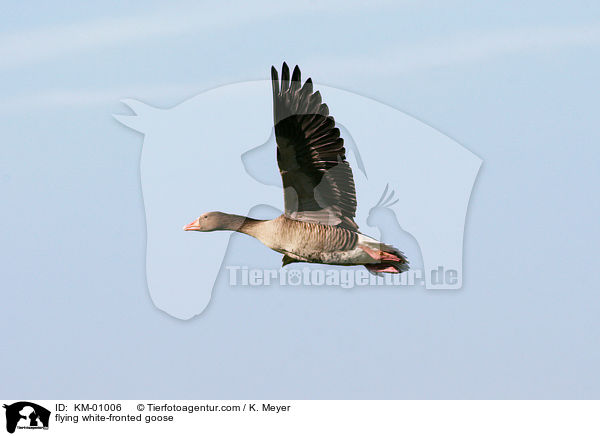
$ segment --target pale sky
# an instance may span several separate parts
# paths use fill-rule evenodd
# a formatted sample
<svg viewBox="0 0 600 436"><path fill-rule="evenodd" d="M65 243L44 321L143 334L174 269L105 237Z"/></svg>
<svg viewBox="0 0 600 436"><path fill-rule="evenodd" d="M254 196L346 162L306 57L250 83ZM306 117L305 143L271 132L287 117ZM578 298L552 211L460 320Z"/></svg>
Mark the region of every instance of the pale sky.
<svg viewBox="0 0 600 436"><path fill-rule="evenodd" d="M600 64L600 6L592 1L542 2L410 1L398 2L331 2L237 4L177 2L16 4L2 7L0 34L0 123L3 139L0 160L2 297L0 327L4 332L1 392L12 398L596 398L600 395L599 309L596 246L600 245L599 205L593 188L599 184L598 115ZM144 137L120 125L111 115L129 112L119 101L132 97L158 107L171 107L205 90L229 83L268 78L270 67L284 61L301 66L305 77L381 101L441 131L484 160L472 197L465 232L463 289L452 293L420 290L229 289L222 282L205 313L188 321L179 321L156 309L148 295L145 272L146 223L140 185L139 160ZM234 262L262 255L263 246L242 238Z"/></svg>

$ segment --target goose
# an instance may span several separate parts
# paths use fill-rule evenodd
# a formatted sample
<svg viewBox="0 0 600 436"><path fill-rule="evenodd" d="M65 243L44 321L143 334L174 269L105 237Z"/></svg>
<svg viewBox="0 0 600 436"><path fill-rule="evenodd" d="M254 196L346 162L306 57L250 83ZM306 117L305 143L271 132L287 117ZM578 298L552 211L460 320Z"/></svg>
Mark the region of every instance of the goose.
<svg viewBox="0 0 600 436"><path fill-rule="evenodd" d="M271 68L273 96L274 126L277 146L276 153L284 191L284 214L272 220L259 220L248 217L216 211L205 213L184 227L185 231L209 232L214 231L232 231L246 234L255 238L270 249L283 254L282 267L293 262L302 262L348 266L364 265L372 274L389 273L400 273L408 270L408 261L401 251L390 245L385 244L360 232L354 219L357 205L355 187L352 170L346 158L343 140L327 105L323 102L319 91L314 92L311 77L302 84L300 68L296 65L291 76L288 65L283 62L280 81L275 67Z"/></svg>

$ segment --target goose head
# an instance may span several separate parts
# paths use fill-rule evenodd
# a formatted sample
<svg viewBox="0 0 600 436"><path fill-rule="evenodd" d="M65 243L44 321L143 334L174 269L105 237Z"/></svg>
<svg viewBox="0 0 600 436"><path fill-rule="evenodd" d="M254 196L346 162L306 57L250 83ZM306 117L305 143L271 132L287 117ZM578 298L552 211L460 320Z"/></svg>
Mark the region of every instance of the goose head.
<svg viewBox="0 0 600 436"><path fill-rule="evenodd" d="M193 231L208 232L218 230L224 230L228 228L229 220L227 219L228 215L221 212L209 212L202 215L195 220L182 228L186 231Z"/></svg>

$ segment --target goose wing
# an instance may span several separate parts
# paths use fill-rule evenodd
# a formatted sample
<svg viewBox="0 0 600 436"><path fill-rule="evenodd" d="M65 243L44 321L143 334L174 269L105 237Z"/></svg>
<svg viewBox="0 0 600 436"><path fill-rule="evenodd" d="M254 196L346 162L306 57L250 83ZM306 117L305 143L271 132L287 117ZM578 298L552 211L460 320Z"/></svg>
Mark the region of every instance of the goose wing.
<svg viewBox="0 0 600 436"><path fill-rule="evenodd" d="M283 183L284 193L285 215L299 220L339 226L352 230L359 229L354 220L357 203L352 170L346 159L343 141L326 104L322 102L319 91L313 92L313 85L310 77L302 86L300 69L296 65L290 78L289 67L284 62L280 82L277 71L273 66L271 71L272 79L275 131L277 146L277 159Z"/></svg>

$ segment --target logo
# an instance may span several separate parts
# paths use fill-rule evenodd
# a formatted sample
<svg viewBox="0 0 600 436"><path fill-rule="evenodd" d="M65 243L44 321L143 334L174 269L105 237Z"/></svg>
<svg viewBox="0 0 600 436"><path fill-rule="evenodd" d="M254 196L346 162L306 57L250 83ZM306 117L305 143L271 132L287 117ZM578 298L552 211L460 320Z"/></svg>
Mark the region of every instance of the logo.
<svg viewBox="0 0 600 436"><path fill-rule="evenodd" d="M51 412L47 409L32 402L21 401L8 405L2 405L6 410L6 430L10 433L14 433L16 429L48 429L50 416Z"/></svg>
<svg viewBox="0 0 600 436"><path fill-rule="evenodd" d="M272 81L264 80L231 84L203 92L170 109L160 109L132 99L122 100L135 114L114 116L123 124L144 134L140 173L146 217L147 242L146 253L146 277L152 300L160 309L180 319L188 319L202 312L208 304L213 288L224 283L216 281L220 272L230 266L252 272L250 279L260 272L262 278L276 270L276 276L293 285L307 284L297 273L290 273L266 248L254 246L251 256L239 256L242 239L225 232L215 232L196 238L183 233L180 224L211 209L269 220L283 213L284 193L275 152L277 148L273 116ZM463 239L470 197L482 160L457 142L420 121L390 106L348 91L315 83L313 89L318 90L334 117L347 153L346 157L352 169L357 198L356 222L362 233L398 248L410 260L410 271L405 273L408 285L441 290L461 289L463 281ZM310 270L327 269L322 273L336 283L347 274L356 273L357 283L363 283L361 267L322 266L313 264ZM337 180L339 175L331 173L331 180Z"/></svg>

